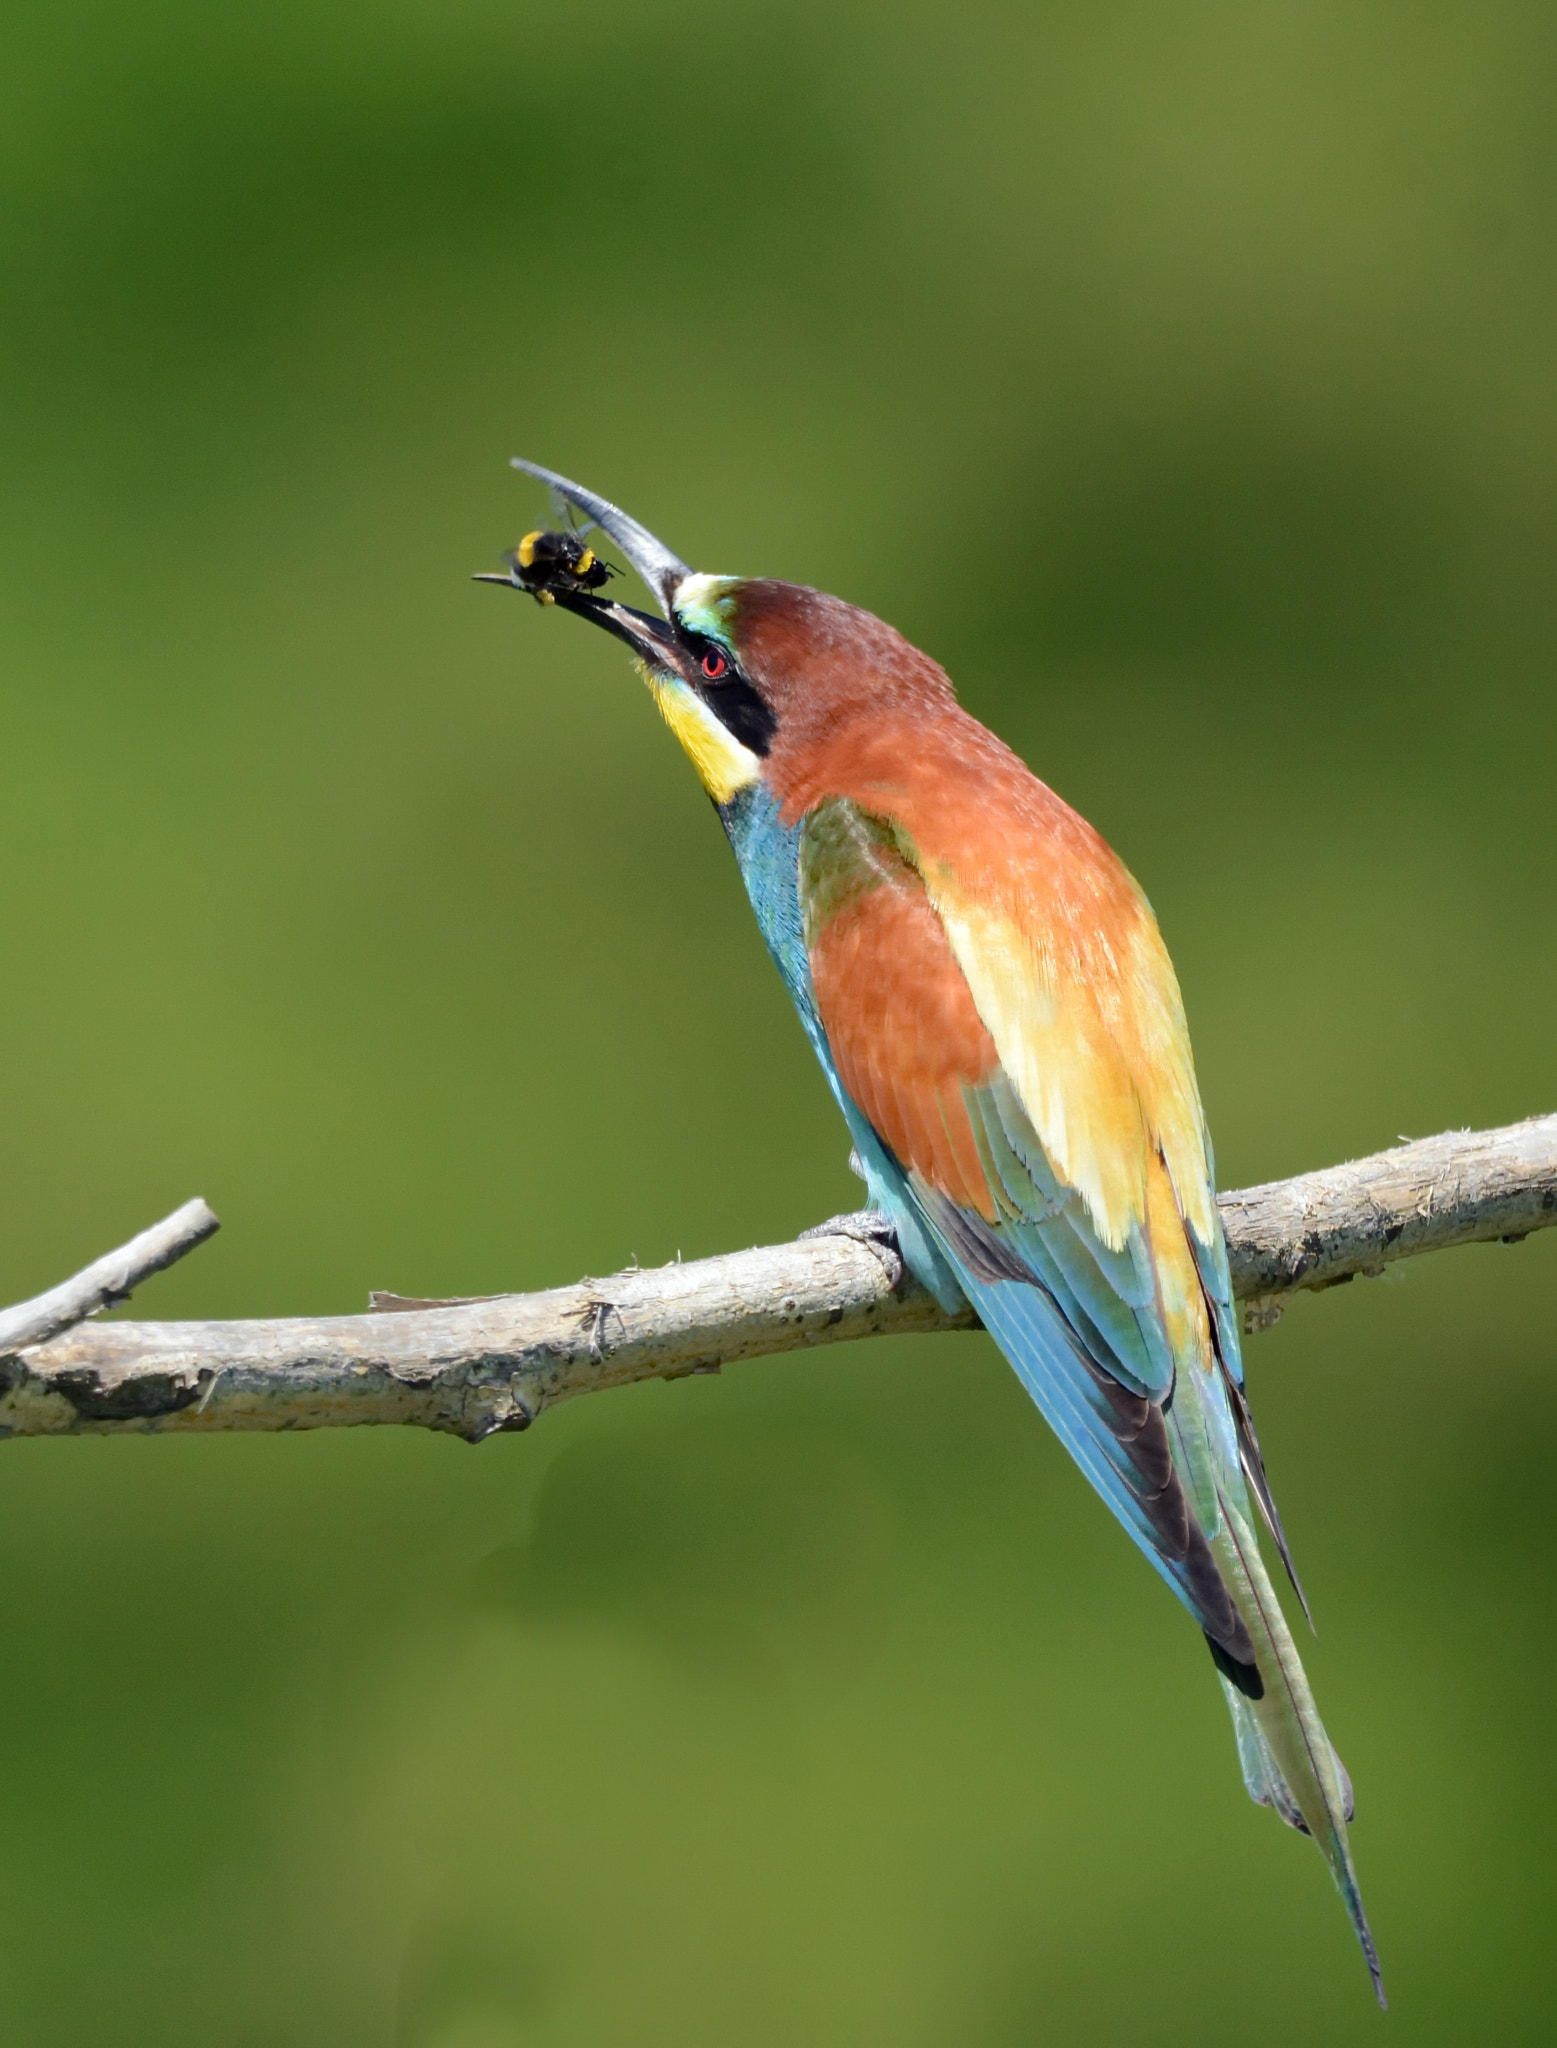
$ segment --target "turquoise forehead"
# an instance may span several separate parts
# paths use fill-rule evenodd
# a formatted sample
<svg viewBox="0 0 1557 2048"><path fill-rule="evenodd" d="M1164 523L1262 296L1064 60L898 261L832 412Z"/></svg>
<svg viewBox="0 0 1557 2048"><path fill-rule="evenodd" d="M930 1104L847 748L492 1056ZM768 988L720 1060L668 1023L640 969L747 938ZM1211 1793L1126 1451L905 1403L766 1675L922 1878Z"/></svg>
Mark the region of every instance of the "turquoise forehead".
<svg viewBox="0 0 1557 2048"><path fill-rule="evenodd" d="M678 585L674 595L674 609L679 619L688 630L731 644L735 621L736 601L741 579L697 573L687 577Z"/></svg>

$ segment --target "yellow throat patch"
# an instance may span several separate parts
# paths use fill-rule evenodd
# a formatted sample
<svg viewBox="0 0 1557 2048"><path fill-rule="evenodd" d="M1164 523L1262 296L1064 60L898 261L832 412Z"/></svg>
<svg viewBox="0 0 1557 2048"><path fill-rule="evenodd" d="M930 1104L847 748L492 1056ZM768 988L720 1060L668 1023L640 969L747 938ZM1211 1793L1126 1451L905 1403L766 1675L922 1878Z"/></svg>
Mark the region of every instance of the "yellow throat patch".
<svg viewBox="0 0 1557 2048"><path fill-rule="evenodd" d="M721 806L759 777L761 770L761 759L732 735L685 682L640 664L640 669L665 720L686 752L709 794Z"/></svg>

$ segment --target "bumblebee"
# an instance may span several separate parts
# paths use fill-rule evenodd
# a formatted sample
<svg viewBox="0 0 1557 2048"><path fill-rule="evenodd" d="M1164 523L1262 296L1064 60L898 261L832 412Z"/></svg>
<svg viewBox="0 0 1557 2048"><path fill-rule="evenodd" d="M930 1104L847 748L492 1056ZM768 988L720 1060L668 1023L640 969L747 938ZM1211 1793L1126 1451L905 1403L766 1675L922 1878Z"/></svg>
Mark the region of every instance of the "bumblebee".
<svg viewBox="0 0 1557 2048"><path fill-rule="evenodd" d="M504 559L512 581L531 593L542 605L554 603L556 592L598 591L617 571L600 559L577 532L537 530L527 535Z"/></svg>

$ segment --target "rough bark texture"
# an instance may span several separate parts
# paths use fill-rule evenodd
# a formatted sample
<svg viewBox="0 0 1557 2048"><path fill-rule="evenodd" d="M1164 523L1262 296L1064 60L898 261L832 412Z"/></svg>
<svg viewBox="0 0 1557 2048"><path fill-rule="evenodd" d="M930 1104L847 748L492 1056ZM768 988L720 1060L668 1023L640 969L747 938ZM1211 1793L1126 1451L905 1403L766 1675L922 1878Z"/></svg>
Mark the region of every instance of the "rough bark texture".
<svg viewBox="0 0 1557 2048"><path fill-rule="evenodd" d="M1245 1303L1246 1324L1256 1329L1276 1319L1284 1297L1382 1271L1386 1264L1411 1255L1475 1241L1514 1241L1557 1222L1557 1116L1548 1115L1496 1130L1448 1132L1296 1178L1223 1194L1219 1199L1236 1295Z"/></svg>
<svg viewBox="0 0 1557 2048"><path fill-rule="evenodd" d="M112 1324L75 1330L43 1347L0 1360L0 1425L15 1435L144 1428L280 1430L363 1423L413 1423L477 1440L498 1430L523 1429L545 1408L580 1392L717 1370L723 1363L871 1334L952 1328L933 1300L912 1282L893 1288L902 1267L893 1248L830 1232L788 1244L611 1277L540 1293L313 1320Z"/></svg>
<svg viewBox="0 0 1557 2048"><path fill-rule="evenodd" d="M411 1423L477 1440L496 1431L521 1429L562 1399L643 1379L716 1371L723 1363L878 1334L906 1334L974 1327L972 1317L952 1321L905 1272L879 1217L841 1217L794 1242L542 1292L436 1305L377 1296L378 1313L321 1319L85 1325L78 1320L125 1296L137 1279L180 1256L217 1226L204 1204L193 1204L38 1301L0 1313L0 1433L23 1435L158 1429L291 1429L363 1423ZM1419 1252L1485 1238L1515 1239L1557 1221L1557 1115L1493 1132L1443 1134L1350 1164L1221 1197L1236 1290L1263 1323L1293 1291L1321 1288Z"/></svg>
<svg viewBox="0 0 1557 2048"><path fill-rule="evenodd" d="M60 1285L32 1299L0 1311L0 1356L40 1343L102 1311L123 1304L142 1281L171 1265L219 1230L219 1220L204 1201L196 1198L118 1249L107 1254Z"/></svg>

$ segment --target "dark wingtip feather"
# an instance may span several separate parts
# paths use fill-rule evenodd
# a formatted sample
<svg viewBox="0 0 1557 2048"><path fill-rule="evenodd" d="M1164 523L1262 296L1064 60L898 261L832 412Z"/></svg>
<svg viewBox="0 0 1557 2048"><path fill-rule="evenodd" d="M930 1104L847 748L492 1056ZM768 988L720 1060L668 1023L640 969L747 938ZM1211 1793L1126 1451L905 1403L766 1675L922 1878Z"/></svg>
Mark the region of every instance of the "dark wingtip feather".
<svg viewBox="0 0 1557 2048"><path fill-rule="evenodd" d="M1256 1662L1236 1659L1227 1648L1207 1631L1203 1631L1213 1661L1220 1674L1246 1698L1256 1700L1263 1698L1265 1689Z"/></svg>

